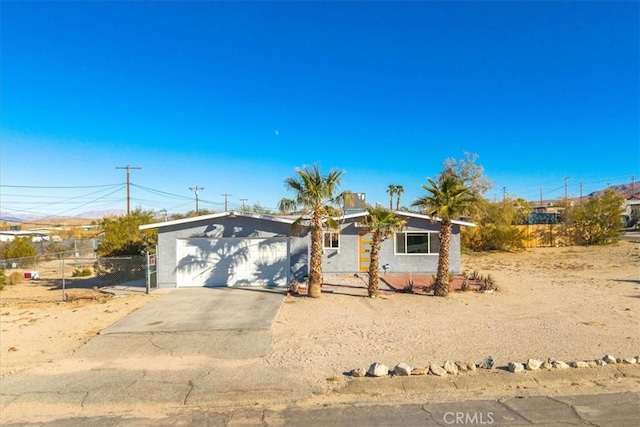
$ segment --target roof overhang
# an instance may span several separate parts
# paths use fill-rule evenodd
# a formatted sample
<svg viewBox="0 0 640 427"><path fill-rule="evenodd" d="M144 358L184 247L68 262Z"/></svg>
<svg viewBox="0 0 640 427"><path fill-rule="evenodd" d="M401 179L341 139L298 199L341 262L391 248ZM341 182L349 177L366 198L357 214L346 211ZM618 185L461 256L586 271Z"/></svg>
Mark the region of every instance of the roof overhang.
<svg viewBox="0 0 640 427"><path fill-rule="evenodd" d="M226 211L226 212L204 215L157 223L147 224L139 226L140 230L158 229L172 226L181 225L227 217L232 218L249 218L284 223L289 224L293 224L294 220L287 218L250 212L236 211Z"/></svg>
<svg viewBox="0 0 640 427"><path fill-rule="evenodd" d="M428 215L417 213L405 211L401 211L395 210L394 213L398 215L413 218L431 221L436 221L441 222L441 218L436 217L432 217ZM335 220L343 220L354 219L364 217L368 215L368 211L361 211L363 212L354 213L335 218ZM477 226L473 223L459 220L452 220L451 223L458 225L472 227Z"/></svg>

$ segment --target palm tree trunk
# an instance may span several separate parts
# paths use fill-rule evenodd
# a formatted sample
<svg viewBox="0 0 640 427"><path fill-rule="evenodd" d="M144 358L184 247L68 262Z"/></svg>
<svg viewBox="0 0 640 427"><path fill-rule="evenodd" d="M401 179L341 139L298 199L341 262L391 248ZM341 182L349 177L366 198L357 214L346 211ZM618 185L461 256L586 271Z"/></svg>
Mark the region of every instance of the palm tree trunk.
<svg viewBox="0 0 640 427"><path fill-rule="evenodd" d="M381 233L377 232L374 232L371 245L369 272L368 295L375 298L379 295L379 257L381 242Z"/></svg>
<svg viewBox="0 0 640 427"><path fill-rule="evenodd" d="M321 297L321 283L322 279L321 275L322 253L322 247L323 229L321 224L315 224L315 220L311 227L311 254L309 280L307 293L308 297L317 298Z"/></svg>
<svg viewBox="0 0 640 427"><path fill-rule="evenodd" d="M442 218L441 229L439 234L440 248L438 263L438 268L436 282L434 288L434 295L439 296L447 296L449 291L449 254L452 229L452 223L447 219Z"/></svg>

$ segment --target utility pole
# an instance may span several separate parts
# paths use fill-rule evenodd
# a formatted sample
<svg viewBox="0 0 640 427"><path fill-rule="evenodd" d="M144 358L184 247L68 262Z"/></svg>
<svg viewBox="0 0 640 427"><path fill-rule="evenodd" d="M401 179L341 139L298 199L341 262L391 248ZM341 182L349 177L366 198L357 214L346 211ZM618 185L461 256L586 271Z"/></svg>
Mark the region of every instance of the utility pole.
<svg viewBox="0 0 640 427"><path fill-rule="evenodd" d="M544 189L540 188L540 207L543 207L543 190Z"/></svg>
<svg viewBox="0 0 640 427"><path fill-rule="evenodd" d="M245 201L247 201L249 200L245 198L241 198L240 200L242 203L242 210L245 211Z"/></svg>
<svg viewBox="0 0 640 427"><path fill-rule="evenodd" d="M503 202L506 201L506 186L503 186Z"/></svg>
<svg viewBox="0 0 640 427"><path fill-rule="evenodd" d="M136 167L128 165L127 165L123 167L116 167L116 169L125 169L126 171L126 183L127 203L127 215L130 215L130 170L137 169L143 169L140 167Z"/></svg>
<svg viewBox="0 0 640 427"><path fill-rule="evenodd" d="M582 204L583 198L583 184L584 183L580 182L580 204Z"/></svg>
<svg viewBox="0 0 640 427"><path fill-rule="evenodd" d="M632 190L632 197L635 197L636 192L635 191L635 175L633 175L631 176Z"/></svg>
<svg viewBox="0 0 640 427"><path fill-rule="evenodd" d="M565 208L565 209L567 208L568 194L568 183L569 177L565 177L564 180L565 180L564 189Z"/></svg>
<svg viewBox="0 0 640 427"><path fill-rule="evenodd" d="M190 187L189 190L194 191L195 195L195 212L197 216L199 212L198 201L199 201L198 194L199 194L198 191L201 190L205 190L203 189L205 188L196 186L194 187Z"/></svg>
<svg viewBox="0 0 640 427"><path fill-rule="evenodd" d="M220 195L225 198L224 207L224 211L227 212L228 204L228 197L231 196L232 196L232 194L224 193Z"/></svg>

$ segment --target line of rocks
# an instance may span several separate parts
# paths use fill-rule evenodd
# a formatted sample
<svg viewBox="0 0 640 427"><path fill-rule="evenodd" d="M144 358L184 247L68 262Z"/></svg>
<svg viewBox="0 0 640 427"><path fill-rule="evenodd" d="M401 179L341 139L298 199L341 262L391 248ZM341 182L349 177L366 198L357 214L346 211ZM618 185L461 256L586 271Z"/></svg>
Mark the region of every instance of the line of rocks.
<svg viewBox="0 0 640 427"><path fill-rule="evenodd" d="M445 361L443 365L433 363L423 367L413 367L403 362L398 364L392 369L381 363L375 362L370 365L368 369L357 368L350 371L345 374L354 377L374 377L397 376L426 375L444 376L448 374L455 375L478 369L493 369L497 367L493 358L489 356L480 363L454 361ZM550 370L555 369L582 368L591 368L619 363L632 364L640 364L640 356L622 359L607 354L602 359L566 362L550 358L545 361L537 359L529 359L523 363L510 361L506 367L510 372L516 373L526 371L534 371L540 369Z"/></svg>

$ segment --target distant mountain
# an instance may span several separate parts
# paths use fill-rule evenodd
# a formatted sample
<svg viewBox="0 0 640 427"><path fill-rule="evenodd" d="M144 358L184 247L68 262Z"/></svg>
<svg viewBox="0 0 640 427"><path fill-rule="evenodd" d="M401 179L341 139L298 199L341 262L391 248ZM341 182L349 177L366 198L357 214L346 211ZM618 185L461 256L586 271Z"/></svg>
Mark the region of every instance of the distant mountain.
<svg viewBox="0 0 640 427"><path fill-rule="evenodd" d="M636 182L635 185L635 189L633 183L613 185L609 186L608 189L616 190L623 194L625 197L629 197L633 195L634 189L636 194L640 194L640 183ZM601 189L603 190L597 190L587 195L589 196L594 196L602 194L606 189Z"/></svg>
<svg viewBox="0 0 640 427"><path fill-rule="evenodd" d="M88 211L71 217L51 216L28 214L16 214L9 212L0 212L0 221L24 223L36 222L37 221L64 220L65 218L82 219L91 220L105 218L103 217L122 216L127 212L123 210L104 210L102 211Z"/></svg>
<svg viewBox="0 0 640 427"><path fill-rule="evenodd" d="M13 222L24 222L24 219L11 215L13 214L7 213L0 213L0 221Z"/></svg>
<svg viewBox="0 0 640 427"><path fill-rule="evenodd" d="M75 218L94 219L100 219L105 217L122 216L126 215L126 210L103 210L101 211L88 211L74 216Z"/></svg>

